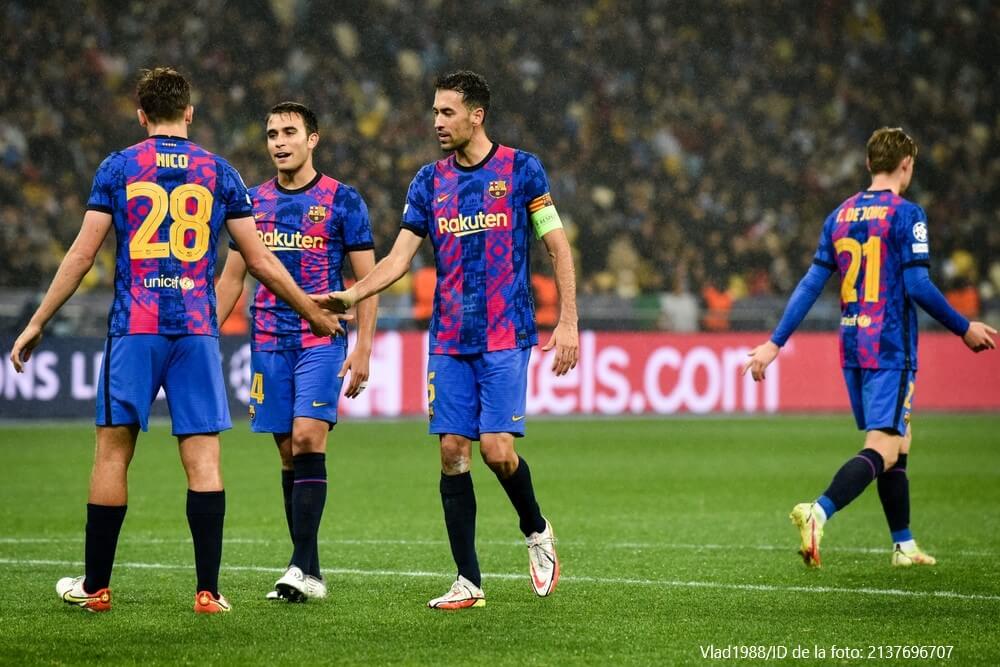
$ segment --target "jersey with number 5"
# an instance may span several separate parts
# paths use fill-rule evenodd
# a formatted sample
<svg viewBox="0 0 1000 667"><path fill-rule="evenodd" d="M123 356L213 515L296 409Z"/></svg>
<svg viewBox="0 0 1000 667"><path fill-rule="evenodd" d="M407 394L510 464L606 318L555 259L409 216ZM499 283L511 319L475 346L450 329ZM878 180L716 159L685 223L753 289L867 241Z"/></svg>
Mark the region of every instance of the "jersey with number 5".
<svg viewBox="0 0 1000 667"><path fill-rule="evenodd" d="M214 274L219 231L227 219L251 216L252 206L247 190L238 172L224 160L182 137L152 136L142 142L112 154L103 161L96 174L86 208L111 214L116 234L115 298L109 316L109 337L136 334L183 334L218 335Z"/></svg>
<svg viewBox="0 0 1000 667"><path fill-rule="evenodd" d="M917 369L917 323L916 310L906 292L902 271L908 266L929 265L929 245L926 213L923 209L890 191L862 191L847 199L826 219L814 263L838 272L841 277L840 300L841 304L840 348L842 367L849 368L889 369Z"/></svg>

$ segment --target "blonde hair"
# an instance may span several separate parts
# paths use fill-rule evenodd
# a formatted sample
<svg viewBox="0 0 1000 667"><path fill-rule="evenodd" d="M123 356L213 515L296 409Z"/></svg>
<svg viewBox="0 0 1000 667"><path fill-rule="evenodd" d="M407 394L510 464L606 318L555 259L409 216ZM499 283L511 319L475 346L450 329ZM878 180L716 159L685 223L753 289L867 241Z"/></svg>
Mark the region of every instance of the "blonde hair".
<svg viewBox="0 0 1000 667"><path fill-rule="evenodd" d="M867 154L869 170L872 174L893 172L904 158L908 156L915 158L918 151L917 146L913 139L900 128L881 127L872 134L867 143Z"/></svg>

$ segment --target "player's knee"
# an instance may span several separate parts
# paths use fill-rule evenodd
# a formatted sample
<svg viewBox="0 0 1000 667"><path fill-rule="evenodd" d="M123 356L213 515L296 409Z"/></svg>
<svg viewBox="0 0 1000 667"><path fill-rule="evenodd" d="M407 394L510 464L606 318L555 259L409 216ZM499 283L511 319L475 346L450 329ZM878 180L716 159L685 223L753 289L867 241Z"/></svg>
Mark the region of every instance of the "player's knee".
<svg viewBox="0 0 1000 667"><path fill-rule="evenodd" d="M220 467L218 463L205 459L207 460L192 461L188 462L185 468L188 481L188 486L190 490L200 492L221 490L223 487Z"/></svg>
<svg viewBox="0 0 1000 667"><path fill-rule="evenodd" d="M883 458L883 469L888 470L893 467L896 463L898 459L898 451L888 450L890 451L880 452Z"/></svg>
<svg viewBox="0 0 1000 667"><path fill-rule="evenodd" d="M442 450L441 461L442 471L448 475L454 475L466 473L470 470L470 459L467 454L459 452Z"/></svg>
<svg viewBox="0 0 1000 667"><path fill-rule="evenodd" d="M513 447L512 439L498 438L483 438L480 449L481 456L485 464L496 474L502 478L506 478L515 472L518 464L518 459Z"/></svg>
<svg viewBox="0 0 1000 667"><path fill-rule="evenodd" d="M289 452L288 461L291 462L291 457L295 455L310 453L325 453L326 440L325 433L320 437L317 433L307 432L303 433L293 433L291 451ZM281 462L285 463L284 456Z"/></svg>
<svg viewBox="0 0 1000 667"><path fill-rule="evenodd" d="M440 450L442 471L451 475L464 473L469 471L470 467L470 444L468 440L459 436L451 435L443 435L440 440Z"/></svg>
<svg viewBox="0 0 1000 667"><path fill-rule="evenodd" d="M904 442L904 438L895 431L889 432L878 430L868 431L865 443L865 447L873 450L879 453L883 460L883 469L887 470L895 465Z"/></svg>

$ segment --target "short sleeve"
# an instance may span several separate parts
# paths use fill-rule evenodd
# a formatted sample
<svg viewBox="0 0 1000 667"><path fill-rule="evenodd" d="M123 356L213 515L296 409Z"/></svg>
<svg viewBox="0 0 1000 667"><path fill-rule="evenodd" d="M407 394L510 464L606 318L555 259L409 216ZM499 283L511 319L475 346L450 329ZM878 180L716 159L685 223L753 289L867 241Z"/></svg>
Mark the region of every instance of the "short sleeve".
<svg viewBox="0 0 1000 667"><path fill-rule="evenodd" d="M363 198L357 190L349 186L341 185L338 189L334 208L340 215L343 222L343 236L345 250L349 252L354 251L374 249L374 245L367 206Z"/></svg>
<svg viewBox="0 0 1000 667"><path fill-rule="evenodd" d="M896 226L896 235L900 250L901 264L904 269L910 266L929 266L930 259L928 226L926 213L921 207L914 205L909 205L897 215Z"/></svg>
<svg viewBox="0 0 1000 667"><path fill-rule="evenodd" d="M219 174L220 184L219 195L226 210L226 220L252 216L252 200L242 178L236 169L223 160L219 159Z"/></svg>
<svg viewBox="0 0 1000 667"><path fill-rule="evenodd" d="M426 237L430 229L430 222L432 217L431 204L433 176L435 166L431 164L424 167L418 172L409 186L402 216L401 227L409 230L421 237Z"/></svg>
<svg viewBox="0 0 1000 667"><path fill-rule="evenodd" d="M115 185L121 172L121 161L118 154L112 154L104 159L95 174L89 198L85 207L89 210L99 211L109 214L113 213Z"/></svg>

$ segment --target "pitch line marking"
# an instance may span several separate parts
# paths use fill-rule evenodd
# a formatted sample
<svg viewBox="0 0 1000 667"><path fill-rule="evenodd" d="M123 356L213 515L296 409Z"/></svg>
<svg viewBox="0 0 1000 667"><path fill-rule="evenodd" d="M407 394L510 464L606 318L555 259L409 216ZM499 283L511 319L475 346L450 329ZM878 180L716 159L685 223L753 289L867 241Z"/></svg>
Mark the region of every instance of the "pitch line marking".
<svg viewBox="0 0 1000 667"><path fill-rule="evenodd" d="M833 593L900 597L950 599L977 601L1000 601L1000 595L970 594L948 591L920 591L896 589L880 589L868 587L854 588L819 586L783 586L767 584L744 584L704 581L691 581L662 579L618 578L563 575L562 581L612 585L628 585L673 588L696 588L767 592ZM332 568L323 570L325 575L426 578L449 578L452 574L425 571L369 570L346 568ZM47 560L39 559L0 559L0 565L83 567L84 563L80 561ZM159 563L123 562L116 565L124 568L186 571L192 570L192 565L184 565ZM285 569L276 567L223 565L220 570L234 572L250 572L281 573ZM522 580L525 574L500 573L483 573L484 577L509 580Z"/></svg>
<svg viewBox="0 0 1000 667"><path fill-rule="evenodd" d="M789 544L775 545L761 544L755 545L725 544L614 542L615 541L598 543L564 540L559 543L566 547L592 549L598 548L617 549L669 549L698 551L731 550L735 549L765 551L794 551L794 545ZM371 539L367 540L349 539L320 539L319 544L357 546L397 545L402 546L435 546L449 544L444 540ZM0 544L34 544L83 543L83 535L75 537L28 538L0 537ZM835 546L826 548L825 552L833 553L890 554L891 548ZM126 542L139 545L168 544L190 544L190 538L126 538ZM285 544L285 540L278 538L236 538L225 537L225 544L246 544L250 545ZM969 557L993 557L993 552L969 550L947 551L934 550L936 555ZM476 540L480 545L523 546L523 541L497 540Z"/></svg>

